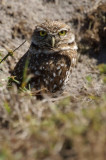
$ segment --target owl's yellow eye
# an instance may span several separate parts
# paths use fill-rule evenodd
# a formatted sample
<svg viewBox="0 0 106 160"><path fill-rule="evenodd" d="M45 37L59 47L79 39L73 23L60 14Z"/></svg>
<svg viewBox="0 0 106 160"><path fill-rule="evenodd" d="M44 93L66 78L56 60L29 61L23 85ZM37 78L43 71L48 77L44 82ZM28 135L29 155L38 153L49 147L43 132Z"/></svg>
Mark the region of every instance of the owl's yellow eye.
<svg viewBox="0 0 106 160"><path fill-rule="evenodd" d="M61 36L65 36L66 35L66 31L64 30L63 30L59 32L60 37Z"/></svg>
<svg viewBox="0 0 106 160"><path fill-rule="evenodd" d="M44 31L40 31L40 36L44 37L45 36L48 34Z"/></svg>

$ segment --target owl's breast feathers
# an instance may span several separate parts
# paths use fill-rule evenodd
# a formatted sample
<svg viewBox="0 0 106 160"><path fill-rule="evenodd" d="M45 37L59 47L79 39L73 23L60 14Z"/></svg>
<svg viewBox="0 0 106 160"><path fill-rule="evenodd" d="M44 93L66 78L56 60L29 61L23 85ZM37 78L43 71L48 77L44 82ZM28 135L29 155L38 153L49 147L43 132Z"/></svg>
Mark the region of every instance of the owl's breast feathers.
<svg viewBox="0 0 106 160"><path fill-rule="evenodd" d="M55 92L59 90L61 90L59 89L65 86L67 82L68 81L71 69L71 66L75 66L76 64L76 58L77 52L73 50L70 50L45 54L44 55L43 50L40 54L36 52L36 54L32 53L30 53L30 49L20 60L16 66L14 70L13 74L20 83L21 86L23 79L23 75L26 62L27 60L28 62L28 72L26 73L33 75L28 84L30 84L31 88L41 89L42 87L46 88L51 92Z"/></svg>

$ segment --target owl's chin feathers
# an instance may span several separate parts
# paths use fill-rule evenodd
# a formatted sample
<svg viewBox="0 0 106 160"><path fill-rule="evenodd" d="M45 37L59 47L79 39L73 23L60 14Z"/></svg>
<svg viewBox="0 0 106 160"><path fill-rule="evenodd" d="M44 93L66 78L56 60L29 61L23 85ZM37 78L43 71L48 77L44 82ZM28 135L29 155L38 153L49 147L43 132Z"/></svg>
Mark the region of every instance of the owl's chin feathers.
<svg viewBox="0 0 106 160"><path fill-rule="evenodd" d="M58 46L59 50L63 50L61 51L68 50L77 50L78 48L76 42L74 40L74 42L66 44L65 43Z"/></svg>
<svg viewBox="0 0 106 160"><path fill-rule="evenodd" d="M36 51L36 52L40 54L40 53L49 54L56 52L64 51L71 50L77 50L78 49L77 45L75 41L71 42L73 43L70 43L66 44L68 43L63 43L57 46L58 47L51 48L53 47L40 46L37 44L33 42L32 42L30 47L29 50L32 51L33 54L35 49Z"/></svg>

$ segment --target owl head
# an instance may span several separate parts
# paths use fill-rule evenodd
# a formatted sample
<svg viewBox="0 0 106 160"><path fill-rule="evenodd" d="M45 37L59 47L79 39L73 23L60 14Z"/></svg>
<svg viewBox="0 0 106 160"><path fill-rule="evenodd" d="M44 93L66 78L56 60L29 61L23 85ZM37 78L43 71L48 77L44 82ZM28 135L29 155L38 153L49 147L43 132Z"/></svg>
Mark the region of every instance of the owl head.
<svg viewBox="0 0 106 160"><path fill-rule="evenodd" d="M45 21L45 22L36 26L34 32L32 36L32 43L41 48L52 49L58 49L60 50L69 49L71 45L69 44L71 44L75 41L75 37L70 27L66 24L62 22L58 21L52 21L48 20L50 21Z"/></svg>

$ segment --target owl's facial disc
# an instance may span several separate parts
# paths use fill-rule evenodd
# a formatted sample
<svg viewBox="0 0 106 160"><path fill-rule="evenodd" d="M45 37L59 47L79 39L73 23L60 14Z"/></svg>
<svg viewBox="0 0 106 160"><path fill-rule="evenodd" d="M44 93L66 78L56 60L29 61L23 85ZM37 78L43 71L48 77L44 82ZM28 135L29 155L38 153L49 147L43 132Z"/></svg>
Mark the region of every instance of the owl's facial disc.
<svg viewBox="0 0 106 160"><path fill-rule="evenodd" d="M51 50L49 49L56 50L64 50L64 47L62 46L67 46L65 47L65 51L67 49L71 49L70 46L72 45L69 45L75 41L75 37L73 33L72 34L70 26L66 25L66 24L55 21L48 21L50 22L46 22L37 26L36 27L32 37L32 43L39 47L39 48L43 48L44 50L44 47L47 51L47 49Z"/></svg>

